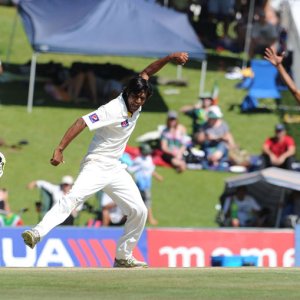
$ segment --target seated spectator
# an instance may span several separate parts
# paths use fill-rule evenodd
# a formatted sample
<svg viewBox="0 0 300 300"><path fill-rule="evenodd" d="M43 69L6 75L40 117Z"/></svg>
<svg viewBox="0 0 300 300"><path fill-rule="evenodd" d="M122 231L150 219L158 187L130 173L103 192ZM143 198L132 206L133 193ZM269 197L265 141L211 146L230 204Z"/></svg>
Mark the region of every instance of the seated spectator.
<svg viewBox="0 0 300 300"><path fill-rule="evenodd" d="M125 224L126 220L126 218L119 207L117 205L106 193L102 193L101 201L101 205L102 217L100 217L100 218L102 222L102 226L121 226Z"/></svg>
<svg viewBox="0 0 300 300"><path fill-rule="evenodd" d="M296 147L294 139L291 136L287 135L285 127L283 124L277 124L275 127L275 136L266 139L263 145L263 153L261 157L262 161L261 168L266 168L272 166L278 167L291 170L292 168L292 164L295 160Z"/></svg>
<svg viewBox="0 0 300 300"><path fill-rule="evenodd" d="M207 122L201 130L196 135L196 142L201 145L202 150L205 152L205 156L208 161L209 165L217 167L222 162L228 160L228 153L229 149L236 147L233 137L229 130L227 123L223 119L223 114L218 106L211 106L207 114L208 118Z"/></svg>
<svg viewBox="0 0 300 300"><path fill-rule="evenodd" d="M152 210L151 188L152 184L152 176L161 182L163 179L163 177L155 171L155 166L152 159L151 155L152 151L151 147L147 144L141 144L140 149L141 155L137 157L133 160L133 164L127 169L134 174L135 180L138 187L140 191L142 197L148 210L148 217L147 219L150 225L157 225L158 221L154 218Z"/></svg>
<svg viewBox="0 0 300 300"><path fill-rule="evenodd" d="M265 13L263 10L259 10L258 14L257 15L257 21L255 21L252 29L252 33L250 45L249 54L250 59L254 57L257 53L263 55L265 50L265 48L274 46L277 41L278 41L279 37L279 32L276 26L276 25L269 23L266 18Z"/></svg>
<svg viewBox="0 0 300 300"><path fill-rule="evenodd" d="M207 120L207 113L209 109L209 107L213 105L213 98L210 96L202 96L204 97L200 97L200 102L199 102L194 105L186 105L181 108L180 111L192 118L193 122L192 125L193 131L193 135L197 132L203 127Z"/></svg>
<svg viewBox="0 0 300 300"><path fill-rule="evenodd" d="M174 111L169 111L167 119L167 126L163 131L161 137L161 149L163 153L161 158L166 162L170 164L179 172L183 172L186 168L186 163L184 159L184 153L186 149L185 141L186 133L186 128L178 122L178 114Z"/></svg>
<svg viewBox="0 0 300 300"><path fill-rule="evenodd" d="M258 221L258 215L261 210L260 206L253 197L247 194L247 189L244 185L237 188L237 189L234 195L227 197L225 200L223 208L223 212L226 217L229 221L229 226L236 227L247 227L256 226Z"/></svg>
<svg viewBox="0 0 300 300"><path fill-rule="evenodd" d="M50 194L51 200L50 198L50 203L40 203L39 210L38 212L42 215L39 217L41 217L55 204L65 195L71 190L73 183L73 179L71 176L67 175L63 176L60 184L54 184L47 181L41 180L32 181L27 185L28 189L33 190L31 189L37 188L41 189L45 191ZM72 213L61 225L74 225L74 221L77 216L77 210L74 210Z"/></svg>

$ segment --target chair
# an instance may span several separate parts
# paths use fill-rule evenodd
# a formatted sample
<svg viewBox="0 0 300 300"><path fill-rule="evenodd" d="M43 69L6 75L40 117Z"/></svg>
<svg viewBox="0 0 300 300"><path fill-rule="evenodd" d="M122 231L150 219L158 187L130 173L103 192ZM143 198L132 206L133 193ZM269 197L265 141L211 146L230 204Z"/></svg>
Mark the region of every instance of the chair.
<svg viewBox="0 0 300 300"><path fill-rule="evenodd" d="M259 98L272 98L277 99L281 98L281 97L276 81L277 76L278 72L276 68L272 64L266 60L251 60L251 67L254 73L254 77L252 83L249 88L249 93L248 91L249 96Z"/></svg>
<svg viewBox="0 0 300 300"><path fill-rule="evenodd" d="M242 112L255 111L259 108L259 104L258 99L268 98L272 98L277 100L281 98L281 96L276 80L278 73L277 69L267 60L260 60L256 59L251 61L251 67L254 74L254 78L250 81L247 82L248 93L245 97L240 105Z"/></svg>

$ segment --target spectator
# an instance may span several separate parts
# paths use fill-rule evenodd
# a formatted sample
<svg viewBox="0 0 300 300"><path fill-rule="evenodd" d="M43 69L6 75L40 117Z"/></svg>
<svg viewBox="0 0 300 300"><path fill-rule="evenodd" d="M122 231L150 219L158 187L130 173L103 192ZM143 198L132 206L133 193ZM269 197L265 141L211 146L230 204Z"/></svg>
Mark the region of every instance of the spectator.
<svg viewBox="0 0 300 300"><path fill-rule="evenodd" d="M6 160L4 154L0 152L0 178L3 176L5 164L6 164ZM1 144L1 138L0 140L0 146Z"/></svg>
<svg viewBox="0 0 300 300"><path fill-rule="evenodd" d="M10 207L8 201L8 193L7 189L3 188L0 188L0 210L7 212L10 212Z"/></svg>
<svg viewBox="0 0 300 300"><path fill-rule="evenodd" d="M12 212L11 212L8 199L8 193L7 189L4 188L0 188L0 228L3 227L9 227L24 226L23 221L19 215Z"/></svg>
<svg viewBox="0 0 300 300"><path fill-rule="evenodd" d="M222 162L228 160L228 150L236 147L233 137L229 130L227 123L223 119L223 114L218 106L211 106L207 114L208 120L200 132L196 134L196 142L200 144L202 149L205 153L205 156L208 161L209 165L216 167Z"/></svg>
<svg viewBox="0 0 300 300"><path fill-rule="evenodd" d="M230 22L234 15L234 10L235 0L209 0L208 3L208 12L210 16L212 22L215 18L216 19L223 22L223 38L228 38L228 31Z"/></svg>
<svg viewBox="0 0 300 300"><path fill-rule="evenodd" d="M134 173L135 180L138 187L140 191L142 197L148 210L148 217L147 217L149 224L153 225L157 225L158 221L154 218L152 208L151 190L152 182L152 176L161 182L163 179L163 177L155 171L155 166L152 159L151 155L152 151L151 147L147 144L141 144L140 149L141 155L134 159L133 164L129 169L130 172Z"/></svg>
<svg viewBox="0 0 300 300"><path fill-rule="evenodd" d="M295 160L294 156L296 152L296 148L294 139L291 136L287 135L285 127L283 124L277 124L275 127L275 136L266 139L263 145L262 163L261 168L265 168L270 166L274 166L282 168L292 170L292 164Z"/></svg>
<svg viewBox="0 0 300 300"><path fill-rule="evenodd" d="M258 14L257 15L257 21L255 21L253 26L251 39L249 53L249 57L252 58L256 55L254 54L259 54L263 55L266 47L270 47L275 45L279 38L279 33L277 29L276 25L270 23L266 20L265 13L263 10L259 10Z"/></svg>
<svg viewBox="0 0 300 300"><path fill-rule="evenodd" d="M214 101L212 97L210 96L202 96L204 97L200 97L200 102L199 102L194 105L186 105L181 108L180 111L192 118L193 122L192 125L193 131L193 135L197 132L201 130L202 126L203 127L207 120L207 114L210 106L212 106Z"/></svg>
<svg viewBox="0 0 300 300"><path fill-rule="evenodd" d="M113 200L112 198L105 193L102 193L101 201L102 215L102 226L121 226L125 224L127 218L124 215L121 210Z"/></svg>
<svg viewBox="0 0 300 300"><path fill-rule="evenodd" d="M55 204L65 195L68 194L71 189L73 184L73 180L72 176L66 175L67 176L63 176L60 184L54 184L47 181L42 180L38 180L30 182L27 187L31 190L35 188L37 188L41 189L45 191L49 194L50 198L50 199L49 203L40 203L41 207L40 206L39 212L41 212L41 217ZM61 225L74 225L74 220L77 215L77 211L74 210L72 213Z"/></svg>
<svg viewBox="0 0 300 300"><path fill-rule="evenodd" d="M169 111L167 118L167 127L163 131L161 137L161 150L163 151L162 158L164 161L170 164L179 172L183 172L186 168L186 164L183 156L186 149L185 140L186 132L186 128L178 122L178 117L177 112L173 111Z"/></svg>
<svg viewBox="0 0 300 300"><path fill-rule="evenodd" d="M300 214L300 191L294 190L293 190L287 199L287 200L283 208L281 219L281 225L284 227L295 227L295 225L299 222Z"/></svg>
<svg viewBox="0 0 300 300"><path fill-rule="evenodd" d="M235 227L243 227L256 226L258 221L258 214L261 210L260 206L253 197L247 194L247 189L244 185L237 188L237 189L234 195L226 198L224 204L223 208L223 212L228 220L229 219L230 226Z"/></svg>
<svg viewBox="0 0 300 300"><path fill-rule="evenodd" d="M0 76L3 72L3 68L1 60L0 61Z"/></svg>

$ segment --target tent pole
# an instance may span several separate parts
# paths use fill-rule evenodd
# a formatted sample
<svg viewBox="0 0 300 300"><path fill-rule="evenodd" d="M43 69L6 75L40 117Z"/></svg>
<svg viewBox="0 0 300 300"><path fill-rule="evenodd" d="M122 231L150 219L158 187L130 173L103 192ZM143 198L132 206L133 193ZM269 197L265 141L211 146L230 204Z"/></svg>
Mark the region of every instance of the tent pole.
<svg viewBox="0 0 300 300"><path fill-rule="evenodd" d="M280 222L282 211L282 210L284 203L285 193L285 189L283 188L281 192L280 198L278 206L278 209L276 219L275 227L278 228L280 227Z"/></svg>
<svg viewBox="0 0 300 300"><path fill-rule="evenodd" d="M13 25L10 35L8 47L6 54L6 58L5 61L8 65L10 62L10 56L13 43L15 36L16 29L17 25L18 17L18 12L16 8L16 13L14 18Z"/></svg>
<svg viewBox="0 0 300 300"><path fill-rule="evenodd" d="M31 65L30 72L29 90L28 94L27 111L29 113L33 112L32 111L33 103L34 90L35 80L36 69L37 57L38 53L36 52L35 51L32 55Z"/></svg>
<svg viewBox="0 0 300 300"><path fill-rule="evenodd" d="M252 28L252 22L254 14L255 0L251 0L249 8L248 17L247 27L246 32L245 42L244 51L244 56L242 65L242 69L244 69L246 67L249 54L250 45Z"/></svg>
<svg viewBox="0 0 300 300"><path fill-rule="evenodd" d="M206 75L207 65L207 60L203 60L202 63L201 68L201 72L199 84L199 95L198 95L200 98L202 94L203 96L204 91Z"/></svg>
<svg viewBox="0 0 300 300"><path fill-rule="evenodd" d="M182 69L183 71L182 65L177 65L177 80L183 79L182 78Z"/></svg>

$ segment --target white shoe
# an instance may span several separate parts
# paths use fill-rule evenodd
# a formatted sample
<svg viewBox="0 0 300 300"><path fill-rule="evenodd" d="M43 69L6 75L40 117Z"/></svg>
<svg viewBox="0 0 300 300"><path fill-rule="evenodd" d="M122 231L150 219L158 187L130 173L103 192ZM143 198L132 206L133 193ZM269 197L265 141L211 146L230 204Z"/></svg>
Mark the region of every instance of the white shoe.
<svg viewBox="0 0 300 300"><path fill-rule="evenodd" d="M40 236L37 230L33 229L29 229L31 230L27 230L22 233L22 236L24 240L24 243L28 246L33 249L35 246L40 240Z"/></svg>
<svg viewBox="0 0 300 300"><path fill-rule="evenodd" d="M147 263L140 261L137 260L133 257L126 259L115 259L113 268L148 268L148 267Z"/></svg>

